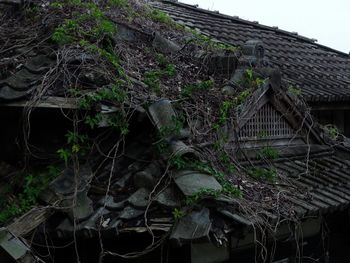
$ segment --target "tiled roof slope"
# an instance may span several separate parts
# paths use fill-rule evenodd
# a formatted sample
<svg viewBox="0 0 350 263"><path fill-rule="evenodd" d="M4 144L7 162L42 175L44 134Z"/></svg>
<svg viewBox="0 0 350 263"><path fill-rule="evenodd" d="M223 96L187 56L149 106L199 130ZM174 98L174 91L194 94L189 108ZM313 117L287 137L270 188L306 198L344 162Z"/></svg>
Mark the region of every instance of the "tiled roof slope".
<svg viewBox="0 0 350 263"><path fill-rule="evenodd" d="M322 45L316 44L314 40L272 27L265 26L260 24L202 9L193 6L175 2L166 1L154 2L153 5L169 14L174 20L191 28L196 28L205 33L210 35L220 41L231 44L241 46L248 40L253 39L258 39L264 42L267 57L272 65L280 68L283 74L283 79L293 85L301 88L305 99L310 102L321 102L350 101L350 57L349 55Z"/></svg>
<svg viewBox="0 0 350 263"><path fill-rule="evenodd" d="M288 200L293 203L294 209L298 212L307 210L307 214L313 213L317 211L321 213L328 212L343 208L348 206L350 199L349 171L350 161L335 155L334 153L330 152L325 154L311 157L309 160L305 160L297 159L273 163L279 173L283 174L292 180L298 189L306 189L309 195L306 202L298 197Z"/></svg>

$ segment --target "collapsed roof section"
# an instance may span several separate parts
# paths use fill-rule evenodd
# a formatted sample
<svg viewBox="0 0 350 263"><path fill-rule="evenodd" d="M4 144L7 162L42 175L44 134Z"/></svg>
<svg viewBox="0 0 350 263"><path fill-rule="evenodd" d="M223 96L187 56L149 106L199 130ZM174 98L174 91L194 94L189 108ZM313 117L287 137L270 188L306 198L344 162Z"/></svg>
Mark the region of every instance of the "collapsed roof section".
<svg viewBox="0 0 350 263"><path fill-rule="evenodd" d="M1 31L2 50L0 56L3 69L0 76L0 100L5 101L31 98L31 101L44 100L48 97L75 97L77 92L86 93L119 81L118 85L134 84L133 93L137 90L140 101L150 97L148 93L150 89L154 99L161 97L178 96L184 86L194 84L190 75L197 75L196 80L208 80L209 75L220 84L222 76L215 78L214 73L225 74L227 79L234 70L238 55L229 47L212 42L204 41L198 36L179 28L169 17L141 3L134 2L118 4L109 3L102 7L109 10L103 13L98 6L91 3L69 2L65 4L57 3L43 3L39 2L30 2L20 15L17 7L0 6L3 13ZM81 16L76 17L79 11ZM125 76L129 77L127 82Z"/></svg>
<svg viewBox="0 0 350 263"><path fill-rule="evenodd" d="M325 102L346 101L350 101L350 59L349 55L318 44L314 40L301 36L296 33L288 32L274 27L270 27L238 18L199 8L195 6L180 3L176 1L154 1L152 5L168 13L176 22L212 37L224 43L228 43L237 46L241 46L247 41L251 39L260 39L266 46L266 56L273 66L280 67L283 79L288 85L300 88L305 99L309 102Z"/></svg>

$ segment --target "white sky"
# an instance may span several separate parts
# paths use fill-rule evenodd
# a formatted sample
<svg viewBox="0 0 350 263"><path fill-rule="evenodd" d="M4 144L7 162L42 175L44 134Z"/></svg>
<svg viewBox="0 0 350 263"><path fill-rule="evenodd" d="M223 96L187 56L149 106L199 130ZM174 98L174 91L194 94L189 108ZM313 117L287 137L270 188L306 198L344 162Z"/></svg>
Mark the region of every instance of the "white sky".
<svg viewBox="0 0 350 263"><path fill-rule="evenodd" d="M281 29L297 32L301 35L311 38L317 39L319 43L344 52L349 54L350 50L350 0L258 0L178 0L181 2L191 4L197 4L202 8L212 10L217 10L221 13L239 17L251 21L257 21L261 24L272 26L277 26Z"/></svg>

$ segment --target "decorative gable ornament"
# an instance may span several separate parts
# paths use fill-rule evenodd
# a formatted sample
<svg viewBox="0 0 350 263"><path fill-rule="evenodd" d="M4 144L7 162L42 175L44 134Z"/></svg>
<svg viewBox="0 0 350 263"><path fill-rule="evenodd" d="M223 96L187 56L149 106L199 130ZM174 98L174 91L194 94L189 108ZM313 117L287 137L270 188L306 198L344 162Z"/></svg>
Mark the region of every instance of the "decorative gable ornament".
<svg viewBox="0 0 350 263"><path fill-rule="evenodd" d="M236 90L240 88L240 81L247 69L252 68L256 69L257 68L263 68L268 66L268 61L264 58L265 50L262 41L258 40L248 40L242 48L242 54L239 59L238 66L231 78L225 87L223 87L222 92L229 94L234 94Z"/></svg>

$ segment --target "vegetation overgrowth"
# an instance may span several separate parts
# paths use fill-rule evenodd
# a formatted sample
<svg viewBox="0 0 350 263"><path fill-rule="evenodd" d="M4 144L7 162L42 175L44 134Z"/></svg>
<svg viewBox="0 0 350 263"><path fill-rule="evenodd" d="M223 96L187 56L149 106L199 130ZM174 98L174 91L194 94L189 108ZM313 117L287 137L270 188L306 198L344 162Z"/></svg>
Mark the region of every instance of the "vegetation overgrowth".
<svg viewBox="0 0 350 263"><path fill-rule="evenodd" d="M264 193L273 197L270 186L278 176L274 170L245 169L237 162L236 153L237 148L232 146L238 144L227 133L229 127L234 127L237 122L237 108L250 98L254 91L265 84L265 80L255 76L252 68L246 71L235 94L229 95L222 93L221 89L228 80L224 77L209 70L208 57L223 54L240 55L240 50L236 47L215 41L197 32L176 24L166 13L152 8L142 1L132 0L87 1L73 0L59 0L46 5L37 5L26 7L23 20L18 26L24 29L8 35L5 40L0 40L3 47L2 55L11 58L16 57L17 64L10 65L0 74L7 75L29 57L29 51L19 54L12 54L10 45L17 44L22 47L29 47L54 58L57 62L45 75L38 90L34 92L31 99L36 102L45 96L61 96L75 99L80 112L73 117L74 129L66 133L66 141L57 151L57 159L67 166L71 165L78 166L80 162L85 161L98 145L90 135L98 131L100 126L108 126L120 138L111 151L117 156L130 132L130 121L137 107L147 109L150 104L163 98L170 99L179 116L173 120L174 125L168 129L163 128L156 137L154 144L157 148L160 159L169 146L163 138L170 134L179 133L183 129L188 129L191 135L186 142L197 147L202 160L190 161L175 157L168 160L170 171L190 167L214 176L223 188L220 192L203 189L185 200L186 205L192 205L208 197L216 197L223 195L238 199L255 200L261 192L261 185L246 187L243 182L252 177L259 180L268 190ZM28 173L27 180L20 190L23 194L13 205L3 204L7 212L0 218L3 222L30 208L37 200L38 195L42 188L47 185L46 179L33 185L33 173ZM152 45L155 32L160 34L163 38L181 47L179 51L171 53L160 50ZM140 38L128 41L121 36L124 27L131 28ZM10 21L14 19L14 14L8 13L5 25L13 29ZM279 157L273 152L266 150L263 155L271 159ZM183 216L182 210L173 210L173 216L177 220ZM102 111L103 107L111 111L110 115ZM2 26L1 37L7 32ZM23 204L23 199L30 200Z"/></svg>

